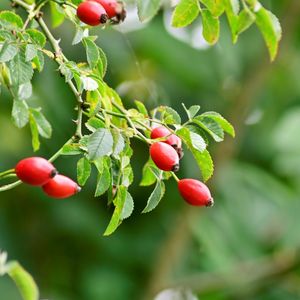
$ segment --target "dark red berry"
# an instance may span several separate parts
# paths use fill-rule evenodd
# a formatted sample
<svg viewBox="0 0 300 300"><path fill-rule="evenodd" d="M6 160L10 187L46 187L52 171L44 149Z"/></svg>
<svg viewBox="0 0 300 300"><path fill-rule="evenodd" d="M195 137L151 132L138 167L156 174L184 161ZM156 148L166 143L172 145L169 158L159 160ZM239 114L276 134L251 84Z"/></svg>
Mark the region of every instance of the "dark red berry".
<svg viewBox="0 0 300 300"><path fill-rule="evenodd" d="M55 198L59 198L61 199L70 197L79 192L82 189L77 185L78 184L66 176L60 175L58 175L49 181L42 187L44 192L49 196Z"/></svg>
<svg viewBox="0 0 300 300"><path fill-rule="evenodd" d="M93 26L106 23L108 18L107 14L105 10L102 5L94 1L88 1L80 3L77 9L77 15L80 20L84 23Z"/></svg>
<svg viewBox="0 0 300 300"><path fill-rule="evenodd" d="M160 138L167 137L165 141L162 141L172 146L177 149L181 149L182 145L182 142L180 138L174 134L170 134L172 133L166 127L160 126L153 129L152 128L151 135L151 139L155 139Z"/></svg>
<svg viewBox="0 0 300 300"><path fill-rule="evenodd" d="M206 185L200 181L193 179L183 179L178 182L178 188L181 195L185 201L191 205L196 206L212 206L214 203L213 199L211 195L210 191Z"/></svg>
<svg viewBox="0 0 300 300"><path fill-rule="evenodd" d="M57 174L57 172L53 165L45 159L40 157L31 157L22 160L16 165L15 170L16 174L19 179L25 183L36 186L41 186L45 184L52 178Z"/></svg>
<svg viewBox="0 0 300 300"><path fill-rule="evenodd" d="M93 1L98 3L103 6L103 7L106 11L107 14L109 18L112 18L118 15L119 14L121 14L124 8L124 6L121 2L114 0L87 0L89 1Z"/></svg>
<svg viewBox="0 0 300 300"><path fill-rule="evenodd" d="M150 146L150 155L152 159L158 168L165 171L175 171L175 172L179 170L179 158L177 153L175 149L171 146L165 143L161 142L156 142Z"/></svg>

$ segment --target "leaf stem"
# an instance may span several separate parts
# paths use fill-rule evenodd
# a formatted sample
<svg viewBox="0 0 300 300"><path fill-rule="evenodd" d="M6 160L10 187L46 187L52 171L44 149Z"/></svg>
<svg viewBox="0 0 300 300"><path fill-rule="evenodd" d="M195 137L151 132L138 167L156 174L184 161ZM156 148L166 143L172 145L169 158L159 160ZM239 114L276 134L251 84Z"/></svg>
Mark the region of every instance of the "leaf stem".
<svg viewBox="0 0 300 300"><path fill-rule="evenodd" d="M173 177L176 181L177 182L179 182L179 178L177 176L174 172L170 172Z"/></svg>

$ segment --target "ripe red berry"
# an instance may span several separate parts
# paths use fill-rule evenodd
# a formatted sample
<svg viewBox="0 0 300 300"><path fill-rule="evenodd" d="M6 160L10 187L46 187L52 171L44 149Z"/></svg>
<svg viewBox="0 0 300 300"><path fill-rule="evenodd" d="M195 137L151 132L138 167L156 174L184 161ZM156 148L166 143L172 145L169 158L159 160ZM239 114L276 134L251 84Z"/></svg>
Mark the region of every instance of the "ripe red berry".
<svg viewBox="0 0 300 300"><path fill-rule="evenodd" d="M61 199L70 197L79 192L82 189L77 185L78 184L66 176L60 175L58 175L49 181L42 187L44 192L49 196L55 198L59 198Z"/></svg>
<svg viewBox="0 0 300 300"><path fill-rule="evenodd" d="M124 9L124 7L122 3L118 1L114 0L87 0L89 1L93 1L98 3L101 4L106 11L107 14L109 18L112 18L120 14L121 14Z"/></svg>
<svg viewBox="0 0 300 300"><path fill-rule="evenodd" d="M172 133L166 127L160 126L153 129L152 128L151 135L151 139L155 139L160 138L167 137L165 141L162 141L172 146L177 149L181 148L182 146L182 142L180 138L174 134L170 134Z"/></svg>
<svg viewBox="0 0 300 300"><path fill-rule="evenodd" d="M57 172L53 165L45 159L40 157L30 157L19 161L15 168L16 176L23 182L35 186L41 186L48 182L52 178L57 174Z"/></svg>
<svg viewBox="0 0 300 300"><path fill-rule="evenodd" d="M210 191L206 185L200 181L193 179L183 179L178 182L178 188L181 195L188 204L195 206L212 206L214 203L213 199L211 195Z"/></svg>
<svg viewBox="0 0 300 300"><path fill-rule="evenodd" d="M77 9L77 15L78 17L82 22L92 26L96 26L97 25L106 23L108 18L107 14L105 10L102 5L96 2L92 1L88 1L80 3Z"/></svg>
<svg viewBox="0 0 300 300"><path fill-rule="evenodd" d="M161 142L156 142L150 146L150 155L152 159L158 168L165 171L175 171L175 172L179 170L179 158L177 153L175 149L171 146L165 143Z"/></svg>

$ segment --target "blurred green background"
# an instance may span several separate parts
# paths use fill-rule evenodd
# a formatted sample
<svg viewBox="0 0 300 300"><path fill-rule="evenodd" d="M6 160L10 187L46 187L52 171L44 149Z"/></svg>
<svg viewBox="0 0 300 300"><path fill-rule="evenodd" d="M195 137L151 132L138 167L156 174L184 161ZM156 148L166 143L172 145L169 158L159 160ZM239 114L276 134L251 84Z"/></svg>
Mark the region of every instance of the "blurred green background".
<svg viewBox="0 0 300 300"><path fill-rule="evenodd" d="M237 135L236 139L227 138L223 143L209 145L216 163L215 177L208 183L214 192L215 205L212 209L190 208L182 200L173 181L168 182L166 195L156 210L146 215L140 214L152 189L139 187L142 164L147 161L148 151L145 144L134 142L134 156L135 184L129 189L135 200L135 213L110 237L101 236L113 211L106 206L105 198L94 198L95 175L79 195L64 201L55 201L44 196L40 190L23 185L11 191L0 194L0 248L7 251L10 259L16 259L34 276L41 291L41 299L66 300L112 300L151 299L162 290L169 289L156 299L228 299L285 300L300 299L300 137L300 88L299 81L300 59L300 0L263 1L281 20L284 37L278 59L270 65L265 45L257 29L253 28L242 35L237 45L232 45L226 20L223 19L220 42L216 46L197 49L171 35L166 28L167 10L161 13L147 26L127 33L109 28L104 30L93 30L99 37L97 41L108 55L109 69L106 79L111 86L117 89L124 99L127 107L131 107L135 99L143 101L150 109L161 103L169 105L182 112L181 103L201 105L203 111L210 110L218 111L235 124ZM48 60L44 72L34 76L34 97L30 100L33 105L42 107L54 130L52 140L44 140L38 155L48 157L58 149L71 135L74 129L71 120L75 116L73 96L61 77L57 76L56 65ZM0 100L0 170L11 169L20 158L32 155L29 128L18 130L10 121L12 99L4 88ZM54 35L62 37L62 45L67 56L76 61L84 61L84 50L79 46L70 46L74 31L70 23L54 30ZM16 300L21 298L10 278L2 277L0 281L0 300ZM60 157L55 164L61 172L76 179L76 158ZM192 158L185 154L179 177L200 177ZM1 0L0 9L8 9L9 0Z"/></svg>

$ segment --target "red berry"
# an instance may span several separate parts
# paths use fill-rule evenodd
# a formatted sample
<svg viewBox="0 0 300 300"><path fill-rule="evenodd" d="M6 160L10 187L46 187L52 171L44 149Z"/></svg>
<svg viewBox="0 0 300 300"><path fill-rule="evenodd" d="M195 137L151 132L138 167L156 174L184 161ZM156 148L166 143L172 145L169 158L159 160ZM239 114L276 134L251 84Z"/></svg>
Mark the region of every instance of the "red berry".
<svg viewBox="0 0 300 300"><path fill-rule="evenodd" d="M49 196L55 198L61 198L61 199L70 197L77 193L81 190L77 183L65 176L61 175L58 175L49 181L42 187L44 192Z"/></svg>
<svg viewBox="0 0 300 300"><path fill-rule="evenodd" d="M171 133L166 127L160 126L153 129L152 128L151 135L151 139L155 139L160 138L167 137L165 141L162 141L172 146L177 149L179 149L182 147L182 143L181 139L177 136Z"/></svg>
<svg viewBox="0 0 300 300"><path fill-rule="evenodd" d="M109 18L112 18L123 13L124 7L122 3L115 0L87 0L89 1L93 1L98 3L103 6L103 7L106 11L107 14Z"/></svg>
<svg viewBox="0 0 300 300"><path fill-rule="evenodd" d="M179 158L177 153L175 149L169 145L165 143L161 142L156 142L150 146L150 155L152 159L158 168L165 171L175 171L175 172L179 170Z"/></svg>
<svg viewBox="0 0 300 300"><path fill-rule="evenodd" d="M211 196L210 191L206 185L200 181L193 179L183 179L178 182L178 188L181 195L188 204L195 206L212 206L214 203L213 199Z"/></svg>
<svg viewBox="0 0 300 300"><path fill-rule="evenodd" d="M77 15L78 17L82 22L92 26L96 26L97 25L106 23L108 17L106 12L102 5L96 2L92 1L88 1L80 3L77 9Z"/></svg>
<svg viewBox="0 0 300 300"><path fill-rule="evenodd" d="M53 165L45 159L40 157L30 157L19 161L15 168L15 171L18 178L25 183L35 186L41 186L48 182L52 178L57 174L57 172Z"/></svg>

